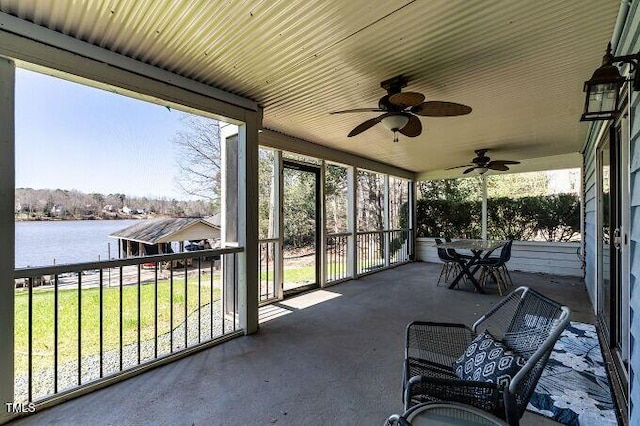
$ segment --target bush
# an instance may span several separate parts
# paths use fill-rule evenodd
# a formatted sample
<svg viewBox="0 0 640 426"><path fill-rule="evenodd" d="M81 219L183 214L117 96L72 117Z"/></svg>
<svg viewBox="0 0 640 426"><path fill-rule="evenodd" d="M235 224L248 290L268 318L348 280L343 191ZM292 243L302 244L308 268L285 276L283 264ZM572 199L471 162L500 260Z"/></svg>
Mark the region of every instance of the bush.
<svg viewBox="0 0 640 426"><path fill-rule="evenodd" d="M578 197L572 194L560 194L540 198L540 208L533 212L532 214L537 225L537 229L541 237L548 241L569 241L576 237L580 232L580 209Z"/></svg>
<svg viewBox="0 0 640 426"><path fill-rule="evenodd" d="M570 241L580 233L580 210L578 197L573 194L560 194L558 195L527 197L517 199L505 198L493 198L488 200L487 219L487 231L489 238L525 240L543 239L547 241ZM455 238L479 238L481 234L481 201L455 201L439 199L434 200L422 199L417 201L417 236L449 236Z"/></svg>
<svg viewBox="0 0 640 426"><path fill-rule="evenodd" d="M429 200L422 199L417 201L417 236L440 236L445 235L457 238L479 238L481 235L481 203L473 201Z"/></svg>

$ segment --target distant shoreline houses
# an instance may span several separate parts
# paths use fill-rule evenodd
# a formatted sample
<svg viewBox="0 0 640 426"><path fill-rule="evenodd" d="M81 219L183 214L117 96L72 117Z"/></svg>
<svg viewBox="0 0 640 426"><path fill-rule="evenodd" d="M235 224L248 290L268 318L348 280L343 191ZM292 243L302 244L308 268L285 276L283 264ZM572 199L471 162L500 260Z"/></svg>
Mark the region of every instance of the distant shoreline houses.
<svg viewBox="0 0 640 426"><path fill-rule="evenodd" d="M47 211L32 211L16 202L15 215L15 221L49 221L72 220L108 220L131 219L144 219L174 217L183 217L183 215L159 214L147 211L143 208L133 208L125 206L119 210L112 205L105 205L99 213L87 211L75 214L71 213L62 205L54 205Z"/></svg>
<svg viewBox="0 0 640 426"><path fill-rule="evenodd" d="M16 188L15 193L15 219L19 221L26 220L61 220L104 219L152 218L175 217L201 217L214 215L218 211L219 205L216 199L190 199L186 200L170 199L164 197L156 198L130 196L118 193L113 194L85 193L76 190Z"/></svg>

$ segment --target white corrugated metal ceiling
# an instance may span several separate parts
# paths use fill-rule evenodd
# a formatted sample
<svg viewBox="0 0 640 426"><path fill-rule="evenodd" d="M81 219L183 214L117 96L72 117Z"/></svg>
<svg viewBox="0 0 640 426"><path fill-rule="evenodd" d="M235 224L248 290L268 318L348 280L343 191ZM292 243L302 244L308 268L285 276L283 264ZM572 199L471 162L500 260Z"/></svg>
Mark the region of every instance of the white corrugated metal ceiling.
<svg viewBox="0 0 640 426"><path fill-rule="evenodd" d="M189 78L254 100L264 107L264 127L417 172L427 172L468 162L476 148L490 148L493 158L526 159L579 152L589 126L578 121L583 104L582 84L599 64L614 26L620 2L609 0L511 0L497 1L431 0L216 1L58 0L0 0L1 11ZM429 100L446 100L470 105L474 111L468 116L448 118L422 118L423 134L416 138L401 137L399 143L393 143L391 133L379 125L353 138L345 137L352 128L376 113L329 115L331 111L362 107L374 107L385 92L379 86L380 81L402 74L411 79L406 90L423 92Z"/></svg>

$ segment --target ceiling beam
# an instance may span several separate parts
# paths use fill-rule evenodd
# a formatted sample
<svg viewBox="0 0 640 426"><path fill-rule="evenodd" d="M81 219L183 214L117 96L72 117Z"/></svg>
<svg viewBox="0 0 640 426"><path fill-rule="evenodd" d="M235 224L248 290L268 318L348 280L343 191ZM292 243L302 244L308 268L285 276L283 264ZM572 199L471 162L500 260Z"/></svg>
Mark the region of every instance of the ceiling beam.
<svg viewBox="0 0 640 426"><path fill-rule="evenodd" d="M263 129L259 136L259 145L267 147L292 152L297 154L309 156L329 161L357 167L371 171L395 176L410 180L415 180L415 173L411 171L335 149L290 136L268 129Z"/></svg>
<svg viewBox="0 0 640 426"><path fill-rule="evenodd" d="M234 107L253 112L261 109L256 102L195 81L117 53L32 23L2 12L0 12L0 55L21 61L104 83L115 84L123 88L133 90L128 83L130 78L141 77L188 92L214 100L214 108L222 114L230 113L229 118L239 119ZM129 78L118 78L118 72L127 74ZM88 71L101 68L96 76Z"/></svg>

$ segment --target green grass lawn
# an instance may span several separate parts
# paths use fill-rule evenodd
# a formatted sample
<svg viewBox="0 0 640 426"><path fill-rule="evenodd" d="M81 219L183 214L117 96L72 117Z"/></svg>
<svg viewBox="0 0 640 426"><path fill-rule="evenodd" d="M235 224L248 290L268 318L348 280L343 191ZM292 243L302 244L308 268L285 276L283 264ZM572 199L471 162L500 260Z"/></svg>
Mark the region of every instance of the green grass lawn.
<svg viewBox="0 0 640 426"><path fill-rule="evenodd" d="M122 286L122 311L123 345L137 342L138 318L138 296L140 299L140 317L141 341L154 339L155 303L155 287L153 283L142 283L139 297L137 284ZM33 292L33 363L34 371L53 367L54 351L54 291L50 288L36 288ZM76 360L78 352L78 289L59 289L58 297L58 363L63 364ZM175 277L172 296L169 280L159 280L157 288L158 310L158 337L170 331L170 306L173 298L173 324L174 328L185 321L185 287L184 278ZM82 313L81 323L82 357L99 353L100 337L100 314L99 288L84 288L81 293ZM15 302L15 370L17 374L26 373L28 366L28 292L24 289L16 289ZM119 349L120 329L120 287L103 287L103 351ZM289 283L315 282L315 265L286 270L285 277ZM187 286L188 299L187 316L198 310L198 288L197 277L190 277ZM208 305L211 299L209 275L202 275L200 306ZM214 274L213 302L220 299L220 290L215 286L219 281L219 274ZM261 278L266 281L267 275L263 271ZM269 275L269 280L273 279L273 270Z"/></svg>
<svg viewBox="0 0 640 426"><path fill-rule="evenodd" d="M141 341L154 339L155 305L155 284L145 283L140 285L140 293L137 285L122 286L122 326L123 346L138 341L138 297L140 297L140 315ZM34 289L33 294L33 363L34 371L53 367L54 339L54 289ZM198 310L198 277L190 277L188 281L186 299L184 278L174 278L173 294L171 294L169 280L159 280L157 288L158 312L158 336L170 332L170 316L171 302L173 298L173 327L185 322L185 299L188 315ZM58 363L62 364L75 360L78 352L78 289L60 289L58 293ZM99 288L86 288L81 291L82 314L81 321L82 355L86 356L99 353L100 335L100 316ZM28 293L24 290L17 289L15 299L15 340L16 360L15 370L17 374L26 373L28 366ZM103 287L103 315L104 351L119 348L120 330L120 287ZM209 276L202 276L202 283L200 294L200 306L210 304L211 298ZM214 279L213 302L220 299L220 290L216 287Z"/></svg>
<svg viewBox="0 0 640 426"><path fill-rule="evenodd" d="M316 281L315 270L316 272L316 267L312 265L293 269L284 269L284 280L289 283L312 283Z"/></svg>
<svg viewBox="0 0 640 426"><path fill-rule="evenodd" d="M313 265L292 269L285 269L284 272L286 281L290 283L296 283L315 282L315 266ZM341 264L339 263L332 263L328 264L327 271L346 271L346 261ZM263 281L267 279L267 274L263 271L260 276ZM270 271L268 275L269 281L273 280L274 272Z"/></svg>

